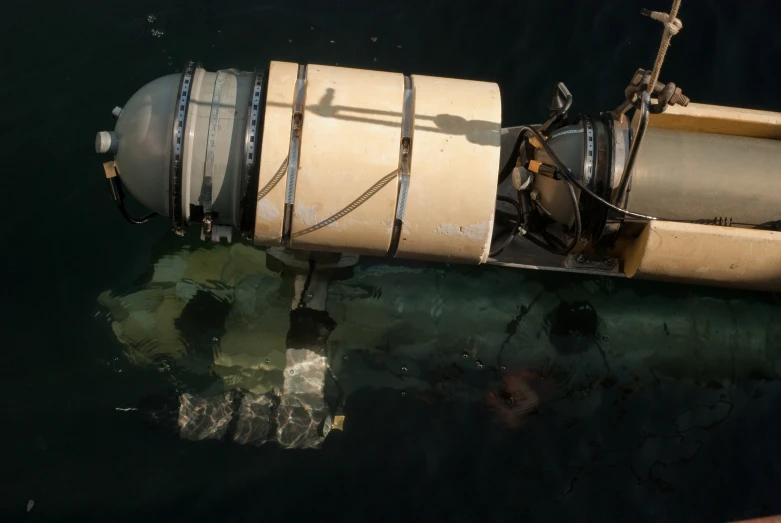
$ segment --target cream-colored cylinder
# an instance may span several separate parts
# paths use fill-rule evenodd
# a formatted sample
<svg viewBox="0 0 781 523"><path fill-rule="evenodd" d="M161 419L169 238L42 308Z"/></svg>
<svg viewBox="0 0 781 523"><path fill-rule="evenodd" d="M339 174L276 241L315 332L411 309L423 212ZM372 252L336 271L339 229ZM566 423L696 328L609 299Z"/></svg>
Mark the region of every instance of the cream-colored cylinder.
<svg viewBox="0 0 781 523"><path fill-rule="evenodd" d="M710 133L739 136L774 139L781 140L781 113L740 108L691 103L684 107L679 105L668 106L663 113L652 115L649 123L649 127L704 133Z"/></svg>
<svg viewBox="0 0 781 523"><path fill-rule="evenodd" d="M256 212L254 240L255 244L267 246L279 245L282 241L285 206L285 186L294 96L298 68L298 64L282 62L271 62L268 73L268 79L264 122L259 123L263 129L263 136L261 145L258 186L258 198Z"/></svg>
<svg viewBox="0 0 781 523"><path fill-rule="evenodd" d="M491 83L413 75L412 80L415 91L415 110L410 183L405 220L396 257L477 264L486 262L490 248L496 197L497 174L499 167L501 119L501 99L498 85Z"/></svg>
<svg viewBox="0 0 781 523"><path fill-rule="evenodd" d="M776 292L781 291L781 233L777 232L662 221L653 221L648 223L638 238L623 253L624 271L628 277L741 288Z"/></svg>
<svg viewBox="0 0 781 523"><path fill-rule="evenodd" d="M287 166L291 143L291 130L298 65L273 61L270 68L260 165L255 244L278 245L287 232L292 249L342 252L386 256L392 248L395 219L403 217L396 257L479 264L487 260L491 240L500 149L501 98L497 84L421 76L412 76L413 108L405 114L404 103L405 81L403 74L315 65L306 67L298 164ZM407 117L412 128L406 206L399 205L400 157L403 119ZM289 231L284 231L286 188L288 184L295 190ZM295 184L287 178L295 171Z"/></svg>
<svg viewBox="0 0 781 523"><path fill-rule="evenodd" d="M290 246L295 249L348 252L383 256L388 252L392 235L398 185L398 173L404 79L402 74L313 65L307 67L306 103L304 111L299 165L295 193Z"/></svg>

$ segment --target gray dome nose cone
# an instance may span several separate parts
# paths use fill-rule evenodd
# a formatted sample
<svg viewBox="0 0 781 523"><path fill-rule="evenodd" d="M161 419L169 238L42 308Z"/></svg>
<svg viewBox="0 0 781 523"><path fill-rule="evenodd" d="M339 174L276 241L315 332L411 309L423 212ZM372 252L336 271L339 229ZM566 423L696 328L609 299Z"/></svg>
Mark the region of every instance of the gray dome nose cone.
<svg viewBox="0 0 781 523"><path fill-rule="evenodd" d="M159 78L147 84L135 93L123 108L115 126L118 144L118 148L115 159L123 183L131 194L141 203L154 212L166 216L169 209L169 165L172 146L173 119L180 75L174 74Z"/></svg>

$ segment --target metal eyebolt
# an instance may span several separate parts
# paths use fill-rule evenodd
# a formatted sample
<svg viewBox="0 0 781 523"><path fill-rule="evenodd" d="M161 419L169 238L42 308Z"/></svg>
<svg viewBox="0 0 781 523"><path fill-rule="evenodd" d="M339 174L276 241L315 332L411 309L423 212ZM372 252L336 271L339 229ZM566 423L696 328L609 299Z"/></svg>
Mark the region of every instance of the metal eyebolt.
<svg viewBox="0 0 781 523"><path fill-rule="evenodd" d="M657 95L658 104L665 107L669 104L676 91L675 83L671 82L663 86L662 90Z"/></svg>

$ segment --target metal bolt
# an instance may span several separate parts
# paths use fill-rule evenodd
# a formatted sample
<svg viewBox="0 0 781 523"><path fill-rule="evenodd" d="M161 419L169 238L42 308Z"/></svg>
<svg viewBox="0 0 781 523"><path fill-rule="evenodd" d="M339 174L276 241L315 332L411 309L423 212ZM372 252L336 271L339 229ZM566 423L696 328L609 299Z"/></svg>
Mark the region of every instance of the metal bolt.
<svg viewBox="0 0 781 523"><path fill-rule="evenodd" d="M614 260L611 258L605 260L605 266L609 268L613 266L614 264Z"/></svg>
<svg viewBox="0 0 781 523"><path fill-rule="evenodd" d="M644 77L646 73L647 72L643 69L638 69L633 76L630 82L631 85L635 86L639 86Z"/></svg>
<svg viewBox="0 0 781 523"><path fill-rule="evenodd" d="M537 201L539 197L539 191L537 190L532 190L530 193L530 197L532 201Z"/></svg>
<svg viewBox="0 0 781 523"><path fill-rule="evenodd" d="M671 96L669 104L673 105L677 104L685 107L689 104L690 100L688 96L684 96L680 88L676 88L675 93Z"/></svg>
<svg viewBox="0 0 781 523"><path fill-rule="evenodd" d="M586 260L586 256L582 254L581 254L577 256L576 260L580 263L584 263Z"/></svg>

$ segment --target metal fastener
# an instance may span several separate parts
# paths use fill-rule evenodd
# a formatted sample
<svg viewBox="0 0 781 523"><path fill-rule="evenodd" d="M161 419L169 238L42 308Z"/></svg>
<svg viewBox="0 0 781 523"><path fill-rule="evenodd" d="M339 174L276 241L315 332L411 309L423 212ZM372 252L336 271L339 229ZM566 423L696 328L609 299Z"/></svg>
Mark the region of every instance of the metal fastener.
<svg viewBox="0 0 781 523"><path fill-rule="evenodd" d="M680 88L676 88L675 92L670 99L670 104L673 105L677 104L685 107L689 104L690 98L686 96L682 93Z"/></svg>

